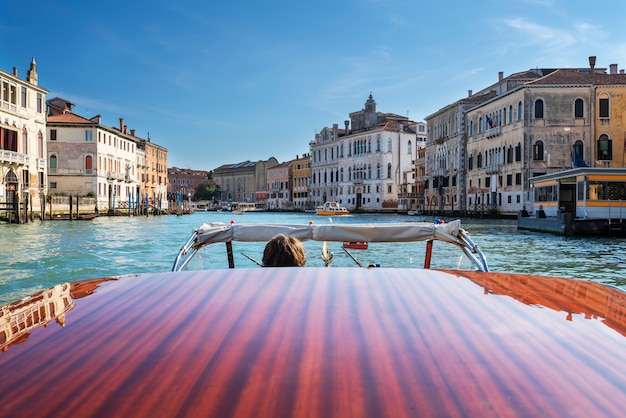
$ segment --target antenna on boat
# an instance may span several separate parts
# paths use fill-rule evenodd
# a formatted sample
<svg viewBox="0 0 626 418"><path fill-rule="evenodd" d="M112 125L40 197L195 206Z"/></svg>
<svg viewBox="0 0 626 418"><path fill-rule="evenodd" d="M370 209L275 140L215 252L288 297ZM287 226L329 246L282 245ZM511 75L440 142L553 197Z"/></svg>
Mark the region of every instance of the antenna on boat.
<svg viewBox="0 0 626 418"><path fill-rule="evenodd" d="M363 267L363 266L359 259L354 256L344 247L342 247L343 249L350 257L359 267Z"/></svg>
<svg viewBox="0 0 626 418"><path fill-rule="evenodd" d="M240 252L240 254L247 258L256 264L261 267L263 267L263 264L257 261L251 257L242 252Z"/></svg>

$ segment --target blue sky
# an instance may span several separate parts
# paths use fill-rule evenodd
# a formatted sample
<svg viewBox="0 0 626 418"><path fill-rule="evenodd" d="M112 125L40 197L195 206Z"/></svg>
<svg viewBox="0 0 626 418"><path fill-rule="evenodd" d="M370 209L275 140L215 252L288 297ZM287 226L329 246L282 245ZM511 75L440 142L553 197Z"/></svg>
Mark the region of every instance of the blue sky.
<svg viewBox="0 0 626 418"><path fill-rule="evenodd" d="M274 157L283 162L309 151L308 144L324 126L342 125L350 112L361 110L370 92L375 98L379 111L407 115L417 122L450 103L496 82L500 70L506 75L536 67L587 67L589 55L597 55L597 67L626 66L626 34L623 30L626 6L622 1L600 6L581 0L453 1L389 0L245 1L82 1L20 1L0 1L0 68L10 73L15 66L23 79L32 56L37 60L40 85L49 90L48 99L58 96L76 103L75 112L88 117L100 114L105 125L118 126L120 117L142 138L149 137L169 150L169 166L210 170L223 164Z"/></svg>

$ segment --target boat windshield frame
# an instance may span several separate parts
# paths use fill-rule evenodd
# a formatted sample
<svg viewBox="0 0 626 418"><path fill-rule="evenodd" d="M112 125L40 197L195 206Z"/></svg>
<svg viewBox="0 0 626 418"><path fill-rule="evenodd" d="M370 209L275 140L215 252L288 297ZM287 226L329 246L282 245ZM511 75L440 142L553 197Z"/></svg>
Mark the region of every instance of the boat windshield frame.
<svg viewBox="0 0 626 418"><path fill-rule="evenodd" d="M427 242L427 248L423 268L430 268L433 241L441 241L458 247L479 271L487 272L489 270L486 258L480 248L472 240L467 232L460 227L460 219L443 224L423 222L377 224L264 224L206 223L197 228L179 251L173 264L172 271L182 271L201 248L214 243L225 242L229 261L229 268L234 268L232 249L232 241L251 242L266 242L279 233L293 236L302 241L337 242Z"/></svg>

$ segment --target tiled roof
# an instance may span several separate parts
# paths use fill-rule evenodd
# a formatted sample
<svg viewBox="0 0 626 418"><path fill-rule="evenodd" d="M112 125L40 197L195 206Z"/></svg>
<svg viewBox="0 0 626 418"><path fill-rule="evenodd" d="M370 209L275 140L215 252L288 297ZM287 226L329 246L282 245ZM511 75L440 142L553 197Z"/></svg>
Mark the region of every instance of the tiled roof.
<svg viewBox="0 0 626 418"><path fill-rule="evenodd" d="M530 81L525 84L530 85L590 85L592 82L592 75L589 73L584 73L574 69L559 69L536 80ZM619 74L596 73L592 83L599 85L626 84L626 74L619 73Z"/></svg>
<svg viewBox="0 0 626 418"><path fill-rule="evenodd" d="M93 121L80 116L70 112L67 112L62 114L56 115L49 115L47 119L48 123L61 123L82 124L98 124Z"/></svg>

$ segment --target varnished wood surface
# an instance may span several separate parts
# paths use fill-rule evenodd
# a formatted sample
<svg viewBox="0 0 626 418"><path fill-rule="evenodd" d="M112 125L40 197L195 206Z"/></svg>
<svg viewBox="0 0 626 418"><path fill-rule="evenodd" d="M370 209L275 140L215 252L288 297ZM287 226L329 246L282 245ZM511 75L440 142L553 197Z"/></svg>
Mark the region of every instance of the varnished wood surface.
<svg viewBox="0 0 626 418"><path fill-rule="evenodd" d="M622 416L626 394L624 292L586 282L486 273L451 274L429 270L332 268L265 268L144 275L72 286L73 302L64 314L63 328L56 321L33 329L15 345L9 342L0 354L0 416L159 417L205 416L324 417L523 416L564 417Z"/></svg>

